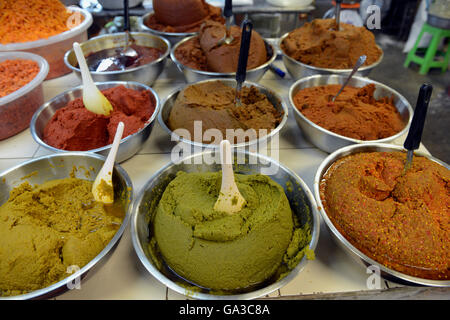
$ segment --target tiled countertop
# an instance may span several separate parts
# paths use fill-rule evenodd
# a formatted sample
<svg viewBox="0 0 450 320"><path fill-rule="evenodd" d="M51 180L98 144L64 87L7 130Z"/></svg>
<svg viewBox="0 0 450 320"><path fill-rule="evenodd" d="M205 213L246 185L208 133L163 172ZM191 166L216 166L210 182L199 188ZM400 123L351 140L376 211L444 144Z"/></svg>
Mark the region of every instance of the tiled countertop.
<svg viewBox="0 0 450 320"><path fill-rule="evenodd" d="M56 298L58 299L186 299L186 297L169 289L148 273L137 258L132 245L129 225L117 247L109 258L91 271L87 275L81 282L81 289L70 290ZM294 295L308 295L322 293L354 292L372 290L366 285L369 275L363 267L347 256L333 241L322 220L319 240L316 250L316 259L309 262L301 273L283 288L272 293L269 297L286 297ZM327 154L314 147L302 137L291 112L288 121L281 132L279 146L279 161L298 174L312 190L314 176L318 167ZM150 177L170 160L170 152L173 145L168 134L157 123L142 150L135 156L121 164L131 178L136 196ZM34 141L28 129L19 134L0 142L0 172L29 159L45 155L49 153ZM162 102L169 93L185 84L182 76L169 60L166 69L153 86ZM63 77L45 82L44 87L45 100L49 100L58 94L81 83L73 73ZM272 72L268 71L260 83L276 91L287 101L287 95L290 85L294 82L288 77L284 79L277 78ZM398 287L401 285L382 280L380 289ZM276 65L284 70L281 61L276 61ZM395 142L402 145L404 137ZM422 146L422 152L427 150Z"/></svg>

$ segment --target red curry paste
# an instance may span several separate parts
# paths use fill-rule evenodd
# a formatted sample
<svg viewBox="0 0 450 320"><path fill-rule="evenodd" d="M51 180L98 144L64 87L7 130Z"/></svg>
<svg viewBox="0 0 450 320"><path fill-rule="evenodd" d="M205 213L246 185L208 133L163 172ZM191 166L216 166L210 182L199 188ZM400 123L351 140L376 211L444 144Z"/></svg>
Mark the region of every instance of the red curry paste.
<svg viewBox="0 0 450 320"><path fill-rule="evenodd" d="M150 91L147 90L141 91L130 89L120 84L120 86L101 91L111 103L113 107L113 111L109 116L99 115L88 111L84 106L81 98L70 101L67 106L56 111L44 130L43 139L47 144L59 149L75 151L84 151L99 148L111 144L113 140L117 126L120 121L124 122L124 129L123 138L135 133L143 128L154 112L156 104L155 99Z"/></svg>

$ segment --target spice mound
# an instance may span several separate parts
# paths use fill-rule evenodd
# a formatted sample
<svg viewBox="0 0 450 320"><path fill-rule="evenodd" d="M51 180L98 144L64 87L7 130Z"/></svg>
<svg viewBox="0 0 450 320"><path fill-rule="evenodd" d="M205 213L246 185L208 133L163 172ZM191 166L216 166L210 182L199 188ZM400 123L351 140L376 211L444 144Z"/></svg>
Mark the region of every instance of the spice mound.
<svg viewBox="0 0 450 320"><path fill-rule="evenodd" d="M339 32L336 29L336 24L334 19L316 19L289 33L282 43L281 48L287 55L298 61L308 65L322 68L343 69L351 69L355 64L361 55L366 55L367 59L364 65L371 65L378 61L382 53L381 49L376 46L374 35L364 27L357 27L349 24L341 23Z"/></svg>
<svg viewBox="0 0 450 320"><path fill-rule="evenodd" d="M450 276L450 228L450 190L449 186L450 170L424 157L414 157L412 167L404 173L406 154L402 152L371 152L351 155L339 160L332 165L320 183L320 195L327 215L342 235L358 249L369 257L394 270L416 277L438 280L448 280Z"/></svg>
<svg viewBox="0 0 450 320"><path fill-rule="evenodd" d="M153 7L154 13L144 23L148 28L155 30L172 33L183 33L198 32L202 24L206 21L216 21L222 24L226 21L222 16L220 8L210 5L204 0L185 0L181 1L177 0L153 0Z"/></svg>
<svg viewBox="0 0 450 320"><path fill-rule="evenodd" d="M199 136L201 143L210 143L203 140L203 134L208 130L214 129L219 130L222 136L232 141L234 138L229 136L232 130L236 135L235 138L239 140L255 138L267 134L274 129L280 124L283 114L277 110L267 97L255 87L242 87L242 106L236 107L235 102L236 89L219 80L189 85L179 93L170 113L168 120L168 125L171 130L186 129L189 133L192 141ZM201 135L196 134L196 126L201 120ZM249 135L246 137L240 137L237 129L242 129L243 132ZM220 141L211 141L215 143L220 143Z"/></svg>
<svg viewBox="0 0 450 320"><path fill-rule="evenodd" d="M35 61L31 60L19 59L13 60L6 60L0 63L0 98L1 98L10 94L24 86L34 79L39 72L39 65Z"/></svg>
<svg viewBox="0 0 450 320"><path fill-rule="evenodd" d="M0 296L10 296L22 294L44 288L65 278L71 274L70 267L75 266L81 268L94 258L111 240L121 225L124 215L124 210L118 205L107 206L94 200L91 190L93 182L75 178L62 179L49 181L41 185L33 186L26 182L13 189L7 202L0 207Z"/></svg>
<svg viewBox="0 0 450 320"><path fill-rule="evenodd" d="M369 84L361 88L346 86L334 102L330 101L338 92L342 85L329 85L306 88L299 91L293 98L296 108L308 119L323 128L343 136L355 139L364 140L377 140L393 136L402 130L406 125L396 107L391 97L382 97L378 99L374 98L375 84Z"/></svg>
<svg viewBox="0 0 450 320"><path fill-rule="evenodd" d="M41 39L45 39L69 30L80 24L83 20L83 16L68 10L59 0L35 0L31 1L25 0L6 0L0 2L0 44L4 44L33 41Z"/></svg>
<svg viewBox="0 0 450 320"><path fill-rule="evenodd" d="M82 99L78 98L68 103L67 106L57 110L44 129L43 136L43 141L49 145L59 149L74 151L84 151L99 148L111 144L114 138L117 126L119 122L124 122L124 128L123 138L135 133L144 127L154 112L156 105L155 99L149 90L137 91L122 85L101 91L112 105L114 109L109 116L99 115L88 110L84 107Z"/></svg>
<svg viewBox="0 0 450 320"><path fill-rule="evenodd" d="M203 71L226 73L236 72L238 64L240 46L242 34L241 28L233 25L230 29L230 33L234 40L229 44L217 45L226 33L226 29L224 25L213 21L207 21L202 26L200 30L199 36L188 40L178 46L174 53L176 58L181 64L191 68ZM262 65L268 60L266 47L263 39L256 31L252 31L249 51L247 68L248 70L256 68Z"/></svg>
<svg viewBox="0 0 450 320"><path fill-rule="evenodd" d="M158 256L179 276L200 287L219 292L232 292L249 290L268 281L276 281L296 266L306 253L310 257L314 256L306 248L311 239L309 224L301 226L291 210L289 202L282 187L267 176L261 175L235 175L238 188L248 203L239 213L230 214L214 211L213 206L219 195L221 182L221 172L193 173L178 172L177 176L167 186L152 217L151 230L152 237L149 246L151 252Z"/></svg>

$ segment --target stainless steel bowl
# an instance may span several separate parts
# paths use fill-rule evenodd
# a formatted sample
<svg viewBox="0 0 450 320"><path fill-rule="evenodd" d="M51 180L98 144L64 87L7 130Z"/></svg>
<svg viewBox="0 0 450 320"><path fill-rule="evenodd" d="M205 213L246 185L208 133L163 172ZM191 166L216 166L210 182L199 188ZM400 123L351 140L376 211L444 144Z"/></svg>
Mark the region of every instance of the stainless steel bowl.
<svg viewBox="0 0 450 320"><path fill-rule="evenodd" d="M40 184L50 180L67 178L73 174L78 178L93 181L103 165L105 158L96 154L76 153L53 154L30 160L0 173L0 180L3 181L0 185L0 206L8 200L10 191L15 187L26 181L33 185ZM47 299L63 293L69 289L68 284L73 284L76 279L83 278L90 271L95 269L95 267L100 267L99 262L103 262L107 260L118 244L131 216L133 199L133 188L132 183L128 175L121 166L115 165L113 172L113 182L116 193L125 195L123 204L126 211L122 224L114 236L102 251L93 259L78 271L70 275L66 278L45 288L30 292L25 294L8 297L0 297L0 300L23 299Z"/></svg>
<svg viewBox="0 0 450 320"><path fill-rule="evenodd" d="M94 81L102 82L107 81L134 81L150 85L156 80L163 70L171 48L170 43L165 39L161 37L142 32L130 32L131 36L135 41L137 45L157 48L163 51L161 57L147 64L140 66L123 70L99 72L94 71L90 72ZM107 34L92 38L87 41L80 44L82 50L85 55L107 49L125 46L125 33L115 33L113 34ZM81 74L74 51L71 49L64 55L64 64L70 69L81 79Z"/></svg>
<svg viewBox="0 0 450 320"><path fill-rule="evenodd" d="M374 144L355 145L344 147L329 155L320 165L316 173L314 181L314 193L320 213L328 228L333 238L340 247L351 257L364 267L375 266L379 268L382 277L388 280L401 283L410 284L415 284L440 287L450 287L450 281L446 280L432 280L415 277L388 268L374 260L368 257L355 247L338 231L329 218L322 203L319 190L321 180L331 165L340 159L349 155L364 152L381 152L404 151L403 147L386 144L382 144L372 143ZM449 169L449 165L431 156L419 152L415 152L416 155L420 155L438 163Z"/></svg>
<svg viewBox="0 0 450 320"><path fill-rule="evenodd" d="M175 52L179 46L185 42L190 40L197 36L191 36L182 40L172 47L170 55L172 60L180 71L184 75L186 82L191 83L197 82L203 80L214 78L236 78L236 72L228 73L222 73L206 71L197 70L184 65L179 61L175 58ZM247 70L246 79L251 82L258 82L264 75L276 58L277 56L277 52L273 46L265 40L264 40L266 48L268 60L263 64L255 68Z"/></svg>
<svg viewBox="0 0 450 320"><path fill-rule="evenodd" d="M348 77L341 75L315 75L296 81L291 87L289 93L289 100L293 110L296 121L298 125L304 134L315 146L324 151L330 153L338 149L351 144L378 143L385 143L393 141L406 133L409 129L413 114L413 110L410 104L401 94L385 85L367 78L357 77L353 77L347 85L357 87L362 87L371 83L375 84L376 89L374 93L375 98L385 97L386 96L393 97L393 101L403 120L406 125L401 131L394 135L383 139L368 141L355 139L343 136L322 128L304 116L296 107L293 100L298 91L305 88L331 84L343 84Z"/></svg>
<svg viewBox="0 0 450 320"><path fill-rule="evenodd" d="M150 16L154 14L154 12L150 11L138 19L138 26L140 31L147 32L163 37L169 41L172 46L173 46L180 41L185 38L188 37L199 34L197 33L199 32L165 32L156 30L149 28L146 24L146 22Z"/></svg>
<svg viewBox="0 0 450 320"><path fill-rule="evenodd" d="M286 33L279 39L278 46L282 56L283 63L293 79L299 79L313 75L321 74L322 75L330 74L349 75L353 69L338 69L322 68L309 65L303 63L296 60L285 54L283 50L281 45L284 40L288 35L290 33ZM367 77L372 70L380 64L384 56L383 50L377 44L377 46L381 51L382 53L379 59L374 63L370 65L359 68L357 73L355 74L356 76Z"/></svg>
<svg viewBox="0 0 450 320"><path fill-rule="evenodd" d="M121 85L138 91L148 90L152 93L155 103L155 110L145 126L137 132L122 139L120 143L116 158L116 162L122 162L130 158L140 150L152 131L156 118L160 108L160 102L157 93L151 88L143 84L132 82L123 82L117 81L115 82L100 82L96 84L99 89L103 90ZM62 93L52 99L41 106L36 112L31 120L30 128L33 139L40 145L49 150L55 152L74 152L55 148L49 145L42 140L44 128L57 110L66 106L71 101L82 96L82 85ZM96 153L107 156L112 145L108 145L103 147L86 151Z"/></svg>
<svg viewBox="0 0 450 320"><path fill-rule="evenodd" d="M190 85L192 85L209 82L220 81L229 86L235 88L236 86L236 81L231 79L216 78L216 79L203 80L194 84L188 84L185 86L176 90L169 95L162 104L161 111L158 116L158 120L162 128L171 136L173 141L181 142L200 148L218 148L220 144L207 144L185 139L170 129L167 124L170 113L178 95L183 89ZM279 112L283 112L283 117L280 123L276 128L266 135L254 140L243 143L233 144L232 146L236 148L245 148L251 145L257 144L262 145L269 142L273 137L274 135L278 134L285 124L288 117L288 109L283 102L282 98L275 92L261 85L247 81L242 85L245 87L255 86L262 93L263 93Z"/></svg>
<svg viewBox="0 0 450 320"><path fill-rule="evenodd" d="M274 283L270 283L263 287L247 293L232 295L219 295L189 290L188 286L179 279L175 279L163 271L159 270L148 250L149 238L149 224L150 218L169 182L174 179L177 172L181 170L187 172L208 172L221 170L220 164L205 164L204 157L215 156L214 151L202 152L186 158L182 163L169 163L157 172L145 185L137 198L134 208L131 225L131 235L134 248L141 262L150 273L164 285L177 292L196 299L220 300L231 299L254 299L270 293L285 285L297 276L307 263L305 256L296 267L285 277ZM315 250L318 241L320 223L315 200L307 186L296 174L273 159L257 154L237 152L236 158L244 160L235 166L235 173L250 174L260 173L266 169L277 173L269 176L284 188L293 211L297 216L302 224L308 222L311 227L312 238L308 249Z"/></svg>

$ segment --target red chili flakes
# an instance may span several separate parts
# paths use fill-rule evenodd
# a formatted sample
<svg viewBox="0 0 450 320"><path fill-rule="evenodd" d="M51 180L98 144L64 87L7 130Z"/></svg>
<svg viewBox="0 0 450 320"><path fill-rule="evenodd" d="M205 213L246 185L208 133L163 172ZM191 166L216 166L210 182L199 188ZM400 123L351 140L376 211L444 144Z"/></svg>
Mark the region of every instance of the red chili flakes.
<svg viewBox="0 0 450 320"><path fill-rule="evenodd" d="M15 60L6 60L0 63L0 98L8 95L19 89L27 84L33 79L35 78L39 71L39 66L36 62L32 60L17 59Z"/></svg>

